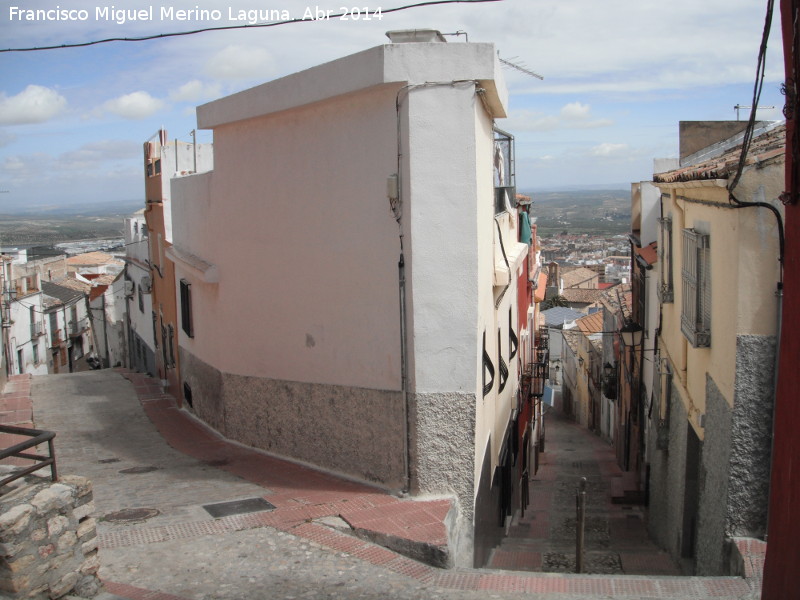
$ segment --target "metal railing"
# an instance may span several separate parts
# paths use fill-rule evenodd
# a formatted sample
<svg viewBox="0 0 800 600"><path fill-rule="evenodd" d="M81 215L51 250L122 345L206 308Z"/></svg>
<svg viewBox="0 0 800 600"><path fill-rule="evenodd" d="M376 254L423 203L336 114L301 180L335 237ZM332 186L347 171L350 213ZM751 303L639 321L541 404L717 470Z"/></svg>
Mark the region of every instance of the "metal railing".
<svg viewBox="0 0 800 600"><path fill-rule="evenodd" d="M10 457L22 458L36 461L33 465L23 468L0 480L0 488L13 481L45 467L50 466L51 470L51 478L54 483L58 478L54 446L55 432L5 425L0 425L0 433L8 433L23 436L27 436L31 438L0 451L0 461ZM29 453L25 451L45 442L48 444L49 456Z"/></svg>

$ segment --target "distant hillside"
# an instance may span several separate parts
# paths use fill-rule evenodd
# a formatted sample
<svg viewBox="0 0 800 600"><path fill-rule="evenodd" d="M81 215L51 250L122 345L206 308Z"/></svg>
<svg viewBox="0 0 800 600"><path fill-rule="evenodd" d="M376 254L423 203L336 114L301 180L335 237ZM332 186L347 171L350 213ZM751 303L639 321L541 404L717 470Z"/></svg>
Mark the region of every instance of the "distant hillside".
<svg viewBox="0 0 800 600"><path fill-rule="evenodd" d="M537 220L538 231L542 235L548 235L564 231L571 233L608 234L620 234L630 230L630 190L597 190L582 189L573 191L521 192L532 197L533 201L532 214Z"/></svg>
<svg viewBox="0 0 800 600"><path fill-rule="evenodd" d="M66 217L87 215L91 216L130 215L144 207L144 200L126 200L124 201L111 201L107 203L83 203L64 205L27 205L23 207L0 205L0 219L11 217Z"/></svg>

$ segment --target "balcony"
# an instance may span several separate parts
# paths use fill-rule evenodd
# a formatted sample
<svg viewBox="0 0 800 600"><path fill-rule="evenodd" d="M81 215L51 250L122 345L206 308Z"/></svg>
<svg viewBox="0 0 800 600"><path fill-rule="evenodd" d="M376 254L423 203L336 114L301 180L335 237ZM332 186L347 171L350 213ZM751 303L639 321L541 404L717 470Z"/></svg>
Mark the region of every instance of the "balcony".
<svg viewBox="0 0 800 600"><path fill-rule="evenodd" d="M33 321L30 326L30 337L32 340L45 334L45 329L43 321Z"/></svg>
<svg viewBox="0 0 800 600"><path fill-rule="evenodd" d="M88 317L83 317L76 320L70 320L68 324L68 335L71 337L76 337L80 335L88 329Z"/></svg>

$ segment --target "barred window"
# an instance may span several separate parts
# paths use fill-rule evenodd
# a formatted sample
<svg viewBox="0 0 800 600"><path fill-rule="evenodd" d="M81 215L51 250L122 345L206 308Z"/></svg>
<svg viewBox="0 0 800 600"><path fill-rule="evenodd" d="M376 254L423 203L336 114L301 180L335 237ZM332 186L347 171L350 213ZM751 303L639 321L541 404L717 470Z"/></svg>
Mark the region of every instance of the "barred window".
<svg viewBox="0 0 800 600"><path fill-rule="evenodd" d="M682 332L693 347L710 347L711 303L710 258L710 240L708 235L702 234L693 229L682 229L683 253L682 280L682 305L681 324Z"/></svg>
<svg viewBox="0 0 800 600"><path fill-rule="evenodd" d="M669 217L659 219L659 229L660 237L658 245L658 255L660 270L660 280L658 290L658 298L663 303L672 303L674 300L672 267L672 219Z"/></svg>

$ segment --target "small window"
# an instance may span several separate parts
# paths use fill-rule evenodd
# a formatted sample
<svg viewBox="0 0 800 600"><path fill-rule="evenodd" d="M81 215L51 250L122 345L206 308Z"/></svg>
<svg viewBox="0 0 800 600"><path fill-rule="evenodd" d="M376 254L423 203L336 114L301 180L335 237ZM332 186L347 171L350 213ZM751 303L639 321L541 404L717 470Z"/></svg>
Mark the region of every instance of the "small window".
<svg viewBox="0 0 800 600"><path fill-rule="evenodd" d="M142 314L144 314L144 308L143 291L141 285L138 288L138 303L139 309Z"/></svg>
<svg viewBox="0 0 800 600"><path fill-rule="evenodd" d="M160 174L161 172L161 161L162 160L158 159L154 161L154 171L156 175Z"/></svg>
<svg viewBox="0 0 800 600"><path fill-rule="evenodd" d="M180 286L181 320L183 330L189 337L193 337L192 301L191 294L191 285L186 279L180 279Z"/></svg>

